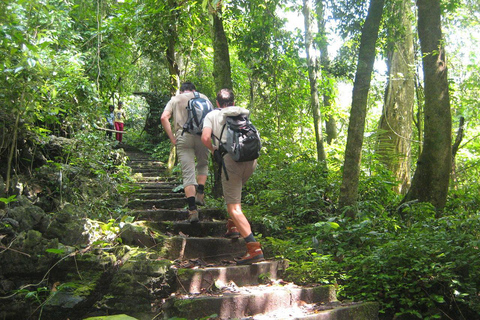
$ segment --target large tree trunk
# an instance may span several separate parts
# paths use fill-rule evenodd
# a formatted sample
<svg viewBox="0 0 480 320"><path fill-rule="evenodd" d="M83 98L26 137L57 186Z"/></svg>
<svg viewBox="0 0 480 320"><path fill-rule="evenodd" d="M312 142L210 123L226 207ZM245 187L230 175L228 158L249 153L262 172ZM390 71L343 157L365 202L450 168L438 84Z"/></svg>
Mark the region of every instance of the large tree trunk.
<svg viewBox="0 0 480 320"><path fill-rule="evenodd" d="M217 91L223 88L227 88L232 89L231 68L230 64L229 49L227 38L223 26L223 21L222 17L221 6L218 6L216 11L213 15L213 37L214 59L214 69L213 73L216 90Z"/></svg>
<svg viewBox="0 0 480 320"><path fill-rule="evenodd" d="M434 207L440 210L445 206L448 190L451 167L452 154L451 149L452 142L451 131L452 127L446 62L441 29L441 8L438 0L417 0L418 12L418 29L423 59L423 67L425 90L425 104L424 139L423 150L419 158L411 187L404 199L404 202L415 200L431 203Z"/></svg>
<svg viewBox="0 0 480 320"><path fill-rule="evenodd" d="M397 193L405 194L410 184L411 176L411 146L413 113L415 89L414 68L414 57L413 38L411 22L409 18L411 16L410 1L404 0L399 8L393 8L392 12L397 16L401 26L390 26L391 37L402 39L394 42L387 55L388 79L385 95L384 106L378 129L378 143L376 152L379 156L380 161L390 170L399 182L395 189Z"/></svg>
<svg viewBox="0 0 480 320"><path fill-rule="evenodd" d="M303 0L303 10L305 29L305 46L307 58L307 62L310 88L310 103L313 114L314 126L317 151L317 161L325 161L326 158L324 149L322 132L321 117L317 84L318 74L318 63L314 53L313 42L312 22L311 13L312 12L310 0Z"/></svg>
<svg viewBox="0 0 480 320"><path fill-rule="evenodd" d="M316 0L316 12L318 28L317 44L320 51L320 60L321 68L324 74L329 74L330 64L330 60L328 54L328 46L327 33L325 25L325 12L324 7L323 0ZM325 126L326 140L329 145L337 138L337 134L336 121L331 111L332 101L332 93L328 88L324 88L323 98L323 102L324 110L329 110L329 112L324 111L323 115L325 119Z"/></svg>
<svg viewBox="0 0 480 320"><path fill-rule="evenodd" d="M223 88L233 89L229 52L227 37L224 30L221 8L221 0L213 12L213 28L212 33L213 37L214 59L214 69L213 73L216 92ZM222 196L222 189L219 165L213 160L213 166L214 170L213 175L213 197L218 198Z"/></svg>
<svg viewBox="0 0 480 320"><path fill-rule="evenodd" d="M180 72L176 58L176 45L178 41L178 33L176 27L179 14L177 9L178 5L176 0L167 0L172 13L170 17L171 21L168 25L168 36L166 39L167 47L165 53L169 71L170 78L169 84L170 82L169 91L171 96L175 95L177 91L180 86ZM170 150L169 157L167 164L167 168L168 172L172 172L176 162L176 148L172 145Z"/></svg>
<svg viewBox="0 0 480 320"><path fill-rule="evenodd" d="M384 5L384 0L371 0L367 16L363 27L359 52L358 62L353 91L348 133L343 172L342 184L340 190L339 206L345 213L348 217L354 218L355 214L351 208L346 208L355 204L358 193L358 185L360 173L361 154L365 124L368 94L372 75L375 56L375 47Z"/></svg>
<svg viewBox="0 0 480 320"><path fill-rule="evenodd" d="M172 96L175 95L180 85L180 72L176 58L176 45L178 41L178 33L176 27L178 24L177 20L178 20L179 13L177 7L178 5L176 0L168 0L169 7L172 8L170 17L171 21L168 25L168 36L166 40L167 45L166 52L165 51L170 77L170 93Z"/></svg>

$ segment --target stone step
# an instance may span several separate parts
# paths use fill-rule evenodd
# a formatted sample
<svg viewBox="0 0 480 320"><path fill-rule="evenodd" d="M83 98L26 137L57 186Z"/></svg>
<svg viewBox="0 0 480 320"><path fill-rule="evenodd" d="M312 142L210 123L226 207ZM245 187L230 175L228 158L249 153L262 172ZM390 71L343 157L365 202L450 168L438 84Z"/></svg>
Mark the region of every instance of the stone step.
<svg viewBox="0 0 480 320"><path fill-rule="evenodd" d="M131 199L142 200L153 200L170 199L175 198L173 199L180 198L185 199L185 194L183 193L170 193L154 192L157 190L151 190L148 192L143 192L143 190L140 190L140 192L134 192L132 196L130 196Z"/></svg>
<svg viewBox="0 0 480 320"><path fill-rule="evenodd" d="M130 200L127 205L128 208L133 209L149 209L164 208L173 209L182 208L186 206L186 202L185 198L170 198L168 199L145 199L141 200L137 199Z"/></svg>
<svg viewBox="0 0 480 320"><path fill-rule="evenodd" d="M162 195L163 198L166 194L170 196L168 197L175 198L179 196L185 197L185 192L184 194L183 190L178 192L174 192L173 193L171 189L145 189L141 188L136 190L132 193L135 197L136 195L143 196L148 196L157 194Z"/></svg>
<svg viewBox="0 0 480 320"><path fill-rule="evenodd" d="M134 174L132 178L138 183L160 183L171 182L176 181L176 178L170 177L157 176L151 177L145 176L145 177L140 174Z"/></svg>
<svg viewBox="0 0 480 320"><path fill-rule="evenodd" d="M280 279L288 265L288 262L284 260L273 260L256 263L251 265L218 267L192 268L182 268L172 267L175 271L178 288L181 293L197 294L208 291L215 287L215 283L218 281L225 284L234 283L238 286L248 286L264 284L268 281Z"/></svg>
<svg viewBox="0 0 480 320"><path fill-rule="evenodd" d="M223 260L232 260L245 254L246 248L243 239L232 240L224 238L202 237L195 237L173 236L165 240L166 258L173 260L201 259L207 263L216 263Z"/></svg>
<svg viewBox="0 0 480 320"><path fill-rule="evenodd" d="M162 163L155 160L147 156L143 157L137 156L132 157L134 158L129 158L126 163L129 166L140 164L144 166L151 165L161 166L165 167L164 166Z"/></svg>
<svg viewBox="0 0 480 320"><path fill-rule="evenodd" d="M176 235L183 234L192 237L201 237L206 236L219 237L223 237L226 232L226 220L222 221L201 221L197 223L192 224L186 221L186 216L183 221L162 221L156 224L157 229L161 232Z"/></svg>
<svg viewBox="0 0 480 320"><path fill-rule="evenodd" d="M248 318L250 320L266 320L283 319L306 320L378 320L378 313L379 307L378 303L372 302L357 302L353 303L349 302L344 303L337 301L329 303L303 304L303 305L290 308L286 308L263 314L258 314Z"/></svg>
<svg viewBox="0 0 480 320"><path fill-rule="evenodd" d="M177 221L186 220L188 215L186 209L157 209L153 210L136 210L131 213L139 220L156 221ZM222 209L212 208L200 208L199 213L199 217L200 221L205 220L224 220L226 216L226 212Z"/></svg>
<svg viewBox="0 0 480 320"><path fill-rule="evenodd" d="M122 148L126 151L129 158L130 159L144 159L142 158L148 159L152 159L151 156L142 151L138 149L134 150L136 149L125 147L127 148Z"/></svg>
<svg viewBox="0 0 480 320"><path fill-rule="evenodd" d="M183 191L183 188L179 185L174 182L170 181L165 181L167 182L137 182L134 184L140 188L140 189L145 191L152 190L168 190L175 193L176 188L178 188Z"/></svg>
<svg viewBox="0 0 480 320"><path fill-rule="evenodd" d="M138 179L139 177L150 178L164 179L162 173L157 171L151 170L149 171L141 171L143 172L134 171L133 170L132 175L134 179Z"/></svg>
<svg viewBox="0 0 480 320"><path fill-rule="evenodd" d="M165 175L163 171L164 171L164 169L160 167L158 168L137 168L133 167L131 168L133 173L150 174L156 173L155 174L164 176Z"/></svg>
<svg viewBox="0 0 480 320"><path fill-rule="evenodd" d="M134 168L146 168L157 167L162 168L166 170L165 164L163 162L152 160L149 158L145 159L137 159L139 160L130 159L127 163L128 166Z"/></svg>
<svg viewBox="0 0 480 320"><path fill-rule="evenodd" d="M284 286L267 286L227 287L227 291L218 294L200 295L195 296L189 295L172 297L164 306L166 318L176 317L190 319L198 319L204 317L209 317L216 313L218 319L240 319L287 308L291 308L302 304L321 303L328 303L336 301L336 295L334 286L301 287L291 284Z"/></svg>
<svg viewBox="0 0 480 320"><path fill-rule="evenodd" d="M184 195L183 188L182 190L177 192L173 192L171 188L165 187L159 187L157 188L137 188L139 189L135 191L134 194L154 194L156 193L169 194L173 195L180 194Z"/></svg>

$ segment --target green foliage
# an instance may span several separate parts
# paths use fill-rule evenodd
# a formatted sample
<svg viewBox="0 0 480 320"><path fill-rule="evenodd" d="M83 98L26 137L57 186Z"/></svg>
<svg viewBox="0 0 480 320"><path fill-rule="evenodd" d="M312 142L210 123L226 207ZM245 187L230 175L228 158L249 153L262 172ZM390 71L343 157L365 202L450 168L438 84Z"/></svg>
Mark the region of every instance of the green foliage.
<svg viewBox="0 0 480 320"><path fill-rule="evenodd" d="M285 23L277 14L279 8L288 5L281 1L253 1L233 0L224 4L224 26L229 39L233 82L238 104L252 110L252 119L262 134L264 148L257 171L247 184L244 197L245 211L252 221L264 223L268 236L261 244L277 256L291 260L286 275L295 282L337 284L344 298L380 301L385 317L399 315L429 319L439 318L442 314L454 319L475 319L480 313L478 297L479 261L478 207L480 203L479 186L479 66L475 50L469 50L457 30L474 35L478 27L478 3L468 0L460 7L458 1L444 1L448 50L453 67L449 68L454 125L462 115L466 120L464 139L457 154L448 202L444 212L437 212L427 203L410 203L403 205L402 216L395 212L401 197L392 192L393 178L375 159L375 135L365 137L358 198L354 208L358 220L346 220L335 207L340 185L348 112L338 105L321 111L338 119L340 133L338 141L327 147L327 164L316 163L306 64L302 51L303 34L282 29ZM171 143L166 139L151 139L140 132L148 109L130 95L135 91L168 92L171 81L165 51L173 40L181 80L192 80L203 93L214 98L212 46L209 17L204 1L169 2L152 0L119 2L112 0L98 2L46 0L42 1L25 0L0 2L0 62L2 66L0 81L0 159L3 164L9 151L14 150L16 172L31 172L43 188L42 196L48 203L38 203L52 212L69 202L83 209L92 243L101 248L118 244L122 225L134 221L122 207L123 197L133 191L125 155L104 138L103 133L88 130L102 117L107 105L121 99L126 100L129 115L127 140L165 162L168 158ZM336 2L328 8L346 39L329 71L339 78L352 78L366 2ZM384 82L380 81L376 91L371 92L369 105L376 109L381 103ZM26 297L39 304L48 296L43 287L25 293ZM50 134L74 138L51 150ZM373 132L379 115L370 109L366 132ZM318 92L332 91L332 81L323 77ZM36 168L37 149L48 161ZM5 205L15 200L14 195L0 199ZM386 22L397 25L396 16L389 15ZM62 254L62 249L47 249L51 255ZM472 49L478 47L478 39L471 36ZM209 205L222 206L220 202L208 200Z"/></svg>
<svg viewBox="0 0 480 320"><path fill-rule="evenodd" d="M444 313L455 319L463 312L465 317L469 312L474 317L480 310L480 305L476 297L478 282L478 268L480 261L478 253L479 236L478 229L478 219L475 215L459 214L437 219L420 207L413 212L418 219L409 226L404 225L393 232L386 233L377 231L369 242L370 250L358 252L350 257L346 257L344 262L348 269L348 282L344 289L345 295L361 300L374 300L381 301L384 312L390 313L394 312L398 315L408 314L427 319L439 318Z"/></svg>
<svg viewBox="0 0 480 320"><path fill-rule="evenodd" d="M301 225L317 221L328 212L333 211L332 199L335 195L335 191L330 184L323 165L313 161L295 161L288 164L286 163L280 168L273 165L260 165L256 172L247 185L248 194L245 198L245 202L254 206L256 212L266 225L277 230L281 230L282 226Z"/></svg>
<svg viewBox="0 0 480 320"><path fill-rule="evenodd" d="M289 267L286 271L286 279L302 284L309 283L320 283L336 285L342 298L377 301L381 303L382 320L402 315L411 318L434 319L445 315L454 319L468 319L478 317L480 305L475 292L478 287L478 245L480 241L478 211L479 195L472 186L477 184L475 177L464 177L473 183L467 188L460 184L451 193L447 207L441 214L431 204L411 202L401 206L402 214L396 212L401 198L391 190L395 183L389 172L376 162L374 154L366 152L359 188L359 199L354 209L357 214L357 220L344 219L335 209L334 202L324 201L336 198L339 178L334 174L337 167L332 159L328 177L320 164L304 160L276 163L275 158L268 155L261 158L259 167L247 185L244 201L247 205L245 211L251 220L261 222L268 228L262 232L270 235L261 240L266 252L289 260Z"/></svg>
<svg viewBox="0 0 480 320"><path fill-rule="evenodd" d="M48 212L52 212L68 203L76 205L83 208L85 216L91 218L106 219L119 215L116 211L122 204L122 197L134 191L130 186L130 168L125 165L127 160L122 149L113 149L111 144L104 137L102 133L95 134L84 132L78 134L75 139L53 139L49 142L45 142L41 147L47 150L46 156L52 158L46 164L36 169L33 178L37 185L41 185L45 191L42 195L42 201L39 205ZM51 153L53 148L55 152Z"/></svg>
<svg viewBox="0 0 480 320"><path fill-rule="evenodd" d="M50 290L46 287L36 287L35 289L31 290L27 289L27 288L15 291L16 294L24 295L25 299L33 304L35 304L41 306L40 311L41 309L42 311L44 302L47 300L50 294Z"/></svg>
<svg viewBox="0 0 480 320"><path fill-rule="evenodd" d="M308 247L308 243L300 241L284 240L267 236L262 243L265 248L274 252L281 253L277 255L277 258L286 259L289 261L289 265L285 272L285 277L289 280L299 284L309 284L313 283L330 284L335 284L337 279L341 277L338 267L332 256L319 254L315 248ZM301 237L306 234L299 234L297 229L295 233L290 230L286 232L292 237L294 236Z"/></svg>
<svg viewBox="0 0 480 320"><path fill-rule="evenodd" d="M269 238L266 247L291 261L286 273L288 278L299 283L327 283L339 285L341 297L356 300L379 301L385 319L390 319L394 316L406 315L413 318L430 319L441 318L443 314L453 319L475 319L480 313L480 303L477 297L480 257L478 253L480 238L478 213L451 212L438 219L430 204L410 204L407 215L402 216L392 213L372 214L356 221L345 220L334 218L301 228L290 228L284 234L284 240Z"/></svg>
<svg viewBox="0 0 480 320"><path fill-rule="evenodd" d="M4 202L3 203L8 205L9 203L17 201L16 196L17 195L13 195L6 198L1 198L0 196L0 202Z"/></svg>

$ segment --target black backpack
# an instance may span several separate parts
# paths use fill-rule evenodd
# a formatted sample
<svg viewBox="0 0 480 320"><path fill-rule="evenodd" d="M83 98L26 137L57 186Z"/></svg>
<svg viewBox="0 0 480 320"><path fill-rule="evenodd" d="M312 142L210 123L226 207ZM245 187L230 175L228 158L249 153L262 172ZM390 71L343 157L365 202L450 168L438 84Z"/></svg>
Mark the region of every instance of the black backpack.
<svg viewBox="0 0 480 320"><path fill-rule="evenodd" d="M244 162L254 160L260 156L261 142L259 132L249 119L248 115L241 114L236 116L226 116L226 122L223 128L219 139L220 143L220 149L229 153L233 160L239 162ZM226 143L221 143L222 136L226 130Z"/></svg>
<svg viewBox="0 0 480 320"><path fill-rule="evenodd" d="M207 99L201 98L199 93L195 91L194 96L188 103L187 108L188 117L183 127L182 136L185 131L193 134L201 135L203 127L203 121L205 117L209 112L213 110L213 106L211 102Z"/></svg>

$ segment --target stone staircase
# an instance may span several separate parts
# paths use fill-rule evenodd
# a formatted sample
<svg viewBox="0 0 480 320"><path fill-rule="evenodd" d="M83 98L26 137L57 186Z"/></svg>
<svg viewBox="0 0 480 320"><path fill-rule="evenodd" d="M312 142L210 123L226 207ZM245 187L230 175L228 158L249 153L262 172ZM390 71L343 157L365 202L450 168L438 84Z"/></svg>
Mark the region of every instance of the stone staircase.
<svg viewBox="0 0 480 320"><path fill-rule="evenodd" d="M171 178L165 178L165 169L162 163L153 161L145 154L133 147L125 146L124 149L130 159L128 165L132 168L138 189L127 203L137 221L146 221L166 236L160 249L164 257L174 262L170 267L175 279L171 285L171 296L165 299L152 302L160 312L156 314L155 319L278 319L371 320L378 319L378 305L374 303L343 303L337 300L334 286L319 286L301 287L281 280L284 271L287 267L287 261L270 259L248 266L237 266L233 259L244 254L245 246L242 239L232 240L221 237L225 234L226 214L224 209L200 207L200 223L192 225L186 221L187 215L183 190L178 190L178 182ZM145 246L148 239L136 239Z"/></svg>

